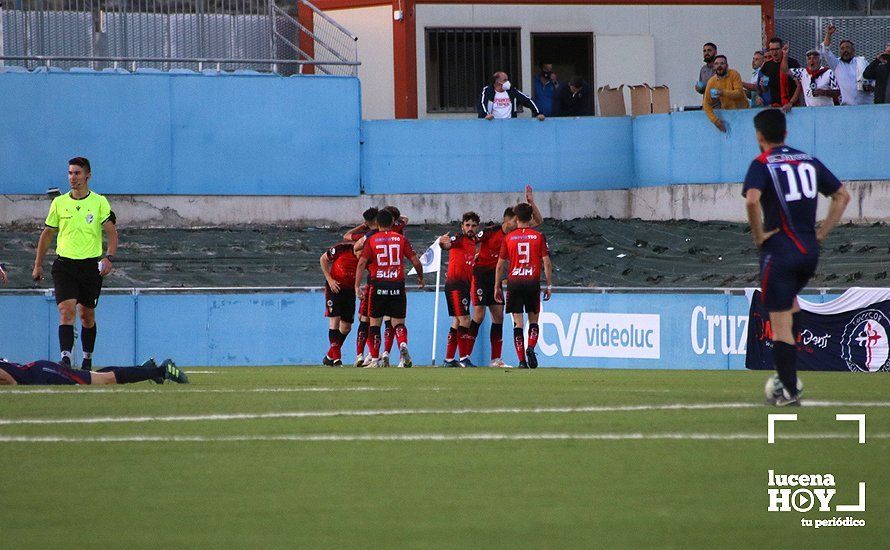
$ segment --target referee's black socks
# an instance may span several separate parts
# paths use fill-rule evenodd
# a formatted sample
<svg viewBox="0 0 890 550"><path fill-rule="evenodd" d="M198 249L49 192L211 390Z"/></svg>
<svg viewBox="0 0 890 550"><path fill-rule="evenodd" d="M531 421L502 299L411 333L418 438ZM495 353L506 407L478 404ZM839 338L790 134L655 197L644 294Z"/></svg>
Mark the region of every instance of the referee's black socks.
<svg viewBox="0 0 890 550"><path fill-rule="evenodd" d="M797 385L797 373L796 364L797 354L796 345L774 340L773 355L775 366L778 376L790 396L794 396L798 394Z"/></svg>
<svg viewBox="0 0 890 550"><path fill-rule="evenodd" d="M71 355L74 344L74 326L62 324L63 325L59 325L58 333L60 350L63 361L67 358L67 366L71 366Z"/></svg>
<svg viewBox="0 0 890 550"><path fill-rule="evenodd" d="M94 327L82 327L81 332L81 339L83 354L83 358L81 366L82 369L89 370L92 366L92 356L97 335L97 327L94 323Z"/></svg>

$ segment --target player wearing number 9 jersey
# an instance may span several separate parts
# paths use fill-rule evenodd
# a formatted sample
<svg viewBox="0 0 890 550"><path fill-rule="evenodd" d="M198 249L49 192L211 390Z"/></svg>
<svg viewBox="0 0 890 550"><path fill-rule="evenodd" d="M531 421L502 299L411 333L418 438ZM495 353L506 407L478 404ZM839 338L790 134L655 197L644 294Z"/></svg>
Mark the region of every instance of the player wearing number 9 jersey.
<svg viewBox="0 0 890 550"><path fill-rule="evenodd" d="M541 293L540 281L542 269L546 279L545 300L549 299L551 295L552 268L547 245L544 235L529 227L532 217L532 207L524 202L513 208L517 219L517 228L506 235L502 244L496 269L495 280L495 300L501 302L501 282L506 272L507 279L506 312L513 314L514 330L514 343L519 361L519 368L537 368L535 349L539 333L538 319L540 311ZM523 329L523 312L527 313L529 324L529 347L525 348Z"/></svg>
<svg viewBox="0 0 890 550"><path fill-rule="evenodd" d="M755 244L760 248L762 299L769 313L773 339L773 359L782 386L772 397L768 397L768 403L779 406L799 404L796 369L796 339L799 327L799 308L797 297L814 273L818 262L819 245L838 222L850 198L840 181L817 159L808 154L785 145L786 123L784 114L778 109L768 109L755 116L754 121L758 143L762 152L750 165L743 187L749 224ZM816 223L817 193L832 197L828 215L817 229Z"/></svg>
<svg viewBox="0 0 890 550"><path fill-rule="evenodd" d="M392 230L393 214L382 209L377 216L379 231L367 237L358 264L355 279L356 294L360 295L362 273L368 268L367 308L370 319L369 344L371 360L365 367L376 368L379 357L381 338L381 327L384 316L390 317L393 325L396 339L399 344L402 362L406 368L412 366L407 344L407 329L404 324L407 307L404 278L405 274L403 263L406 258L412 263L418 273L419 285L422 289L424 284L422 265L407 238Z"/></svg>

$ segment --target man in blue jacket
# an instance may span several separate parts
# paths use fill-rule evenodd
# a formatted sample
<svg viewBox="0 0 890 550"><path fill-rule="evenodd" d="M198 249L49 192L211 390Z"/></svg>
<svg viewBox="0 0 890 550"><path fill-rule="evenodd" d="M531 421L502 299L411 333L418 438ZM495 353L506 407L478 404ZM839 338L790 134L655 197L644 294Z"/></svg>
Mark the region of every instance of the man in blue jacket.
<svg viewBox="0 0 890 550"><path fill-rule="evenodd" d="M541 113L548 117L555 115L555 105L558 96L563 85L558 80L556 73L553 72L552 64L543 62L540 66L541 72L535 77L534 84L533 98L539 108Z"/></svg>

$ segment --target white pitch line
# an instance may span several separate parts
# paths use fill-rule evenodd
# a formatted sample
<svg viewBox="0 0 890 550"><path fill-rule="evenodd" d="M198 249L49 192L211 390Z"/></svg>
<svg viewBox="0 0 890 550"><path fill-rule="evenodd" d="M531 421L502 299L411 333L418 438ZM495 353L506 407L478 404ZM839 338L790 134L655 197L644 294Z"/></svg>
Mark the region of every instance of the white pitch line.
<svg viewBox="0 0 890 550"><path fill-rule="evenodd" d="M569 440L592 441L663 440L738 441L765 440L764 434L755 433L734 433L728 434L708 433L487 433L451 434L436 433L424 434L397 434L300 434L266 435L200 436L0 436L0 443L81 443L178 442L375 442L421 442L425 441L442 442L467 441L564 441ZM850 439L849 434L831 433L785 435L781 439L810 440L837 440ZM890 433L869 435L873 439L890 439Z"/></svg>
<svg viewBox="0 0 890 550"><path fill-rule="evenodd" d="M120 417L114 416L70 418L26 418L18 419L10 418L0 419L0 425L41 425L176 422L226 421L241 420L344 417L362 417L416 415L524 414L608 413L613 412L735 409L765 409L765 405L753 403L701 403L693 404L559 407L513 408L468 408L446 409L403 409L300 411L255 413L216 413L212 414ZM807 403L807 407L890 407L890 402L825 402L813 401Z"/></svg>
<svg viewBox="0 0 890 550"><path fill-rule="evenodd" d="M313 392L381 392L398 391L399 388L348 387L266 388L230 389L192 388L179 388L169 391L159 389L151 389L121 388L116 387L72 387L68 389L52 388L38 388L16 389L0 391L0 395L16 395L20 394L43 395L79 395L102 394L146 394L169 395L185 393L290 393ZM437 387L431 391L438 391Z"/></svg>

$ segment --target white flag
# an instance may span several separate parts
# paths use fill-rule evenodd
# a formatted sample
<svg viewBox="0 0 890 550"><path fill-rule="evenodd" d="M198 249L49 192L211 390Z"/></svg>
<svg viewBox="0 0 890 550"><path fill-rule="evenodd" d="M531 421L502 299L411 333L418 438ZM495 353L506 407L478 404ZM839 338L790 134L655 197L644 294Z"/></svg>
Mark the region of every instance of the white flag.
<svg viewBox="0 0 890 550"><path fill-rule="evenodd" d="M438 237L434 242L423 254L420 258L419 258L425 274L439 272L441 265L441 254L442 250L439 244ZM416 275L416 269L412 268L408 275Z"/></svg>

